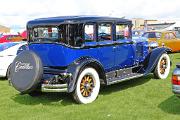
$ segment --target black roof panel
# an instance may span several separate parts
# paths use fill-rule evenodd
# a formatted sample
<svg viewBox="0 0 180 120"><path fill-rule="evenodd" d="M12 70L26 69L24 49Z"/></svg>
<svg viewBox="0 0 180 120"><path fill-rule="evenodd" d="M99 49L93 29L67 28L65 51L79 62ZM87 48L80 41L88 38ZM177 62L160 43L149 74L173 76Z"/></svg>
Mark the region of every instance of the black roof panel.
<svg viewBox="0 0 180 120"><path fill-rule="evenodd" d="M119 22L124 23L131 24L131 20L129 20L121 18L110 17L98 16L58 16L60 17L55 17L41 18L29 21L27 24L28 27L38 26L39 24L39 26L43 25L41 26L48 25L59 25L65 23L76 23L91 22L105 21L109 22L107 21L112 22Z"/></svg>

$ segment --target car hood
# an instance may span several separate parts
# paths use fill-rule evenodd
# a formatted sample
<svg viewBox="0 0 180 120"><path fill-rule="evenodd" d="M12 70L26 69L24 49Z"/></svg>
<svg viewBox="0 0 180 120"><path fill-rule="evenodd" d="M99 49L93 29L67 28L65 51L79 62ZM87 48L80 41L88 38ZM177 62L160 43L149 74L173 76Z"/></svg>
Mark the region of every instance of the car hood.
<svg viewBox="0 0 180 120"><path fill-rule="evenodd" d="M157 41L157 38L148 38L148 41L151 42Z"/></svg>

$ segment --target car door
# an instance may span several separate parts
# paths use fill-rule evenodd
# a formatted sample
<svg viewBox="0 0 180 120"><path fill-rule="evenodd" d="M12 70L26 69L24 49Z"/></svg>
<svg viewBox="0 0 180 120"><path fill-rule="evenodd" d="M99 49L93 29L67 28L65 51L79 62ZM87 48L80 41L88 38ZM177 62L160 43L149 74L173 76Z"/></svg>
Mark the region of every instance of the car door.
<svg viewBox="0 0 180 120"><path fill-rule="evenodd" d="M18 35L15 35L10 39L14 42L21 41L22 39L22 37Z"/></svg>
<svg viewBox="0 0 180 120"><path fill-rule="evenodd" d="M115 60L115 64L116 68L124 68L132 66L135 64L135 47L132 41L132 39L130 39L130 29L128 25L118 24L116 26L116 40L117 46L116 44Z"/></svg>
<svg viewBox="0 0 180 120"><path fill-rule="evenodd" d="M180 46L179 48L180 44L180 39L176 38L175 33L171 32L170 34L169 32L171 43L170 41L170 46L172 46L174 51L180 51Z"/></svg>
<svg viewBox="0 0 180 120"><path fill-rule="evenodd" d="M112 34L112 23L99 23L98 26L98 30L97 34L98 38L98 54L99 60L102 64L105 70L108 71L112 71L114 69L115 57L115 52L116 46L114 46L114 41L111 39L113 39Z"/></svg>
<svg viewBox="0 0 180 120"><path fill-rule="evenodd" d="M164 34L164 39L162 39L160 44L162 44L162 45L171 49L172 49L173 52L178 51L180 43L180 42L177 42L177 40L174 34L170 32L168 32Z"/></svg>

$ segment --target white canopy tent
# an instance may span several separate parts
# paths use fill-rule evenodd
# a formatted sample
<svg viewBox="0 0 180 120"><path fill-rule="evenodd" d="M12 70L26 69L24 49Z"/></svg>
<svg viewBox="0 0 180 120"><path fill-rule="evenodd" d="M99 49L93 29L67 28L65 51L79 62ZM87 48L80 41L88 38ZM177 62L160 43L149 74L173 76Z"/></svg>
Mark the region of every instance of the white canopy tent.
<svg viewBox="0 0 180 120"><path fill-rule="evenodd" d="M180 28L180 21L176 21L176 23L164 29L165 30L177 30L174 28Z"/></svg>

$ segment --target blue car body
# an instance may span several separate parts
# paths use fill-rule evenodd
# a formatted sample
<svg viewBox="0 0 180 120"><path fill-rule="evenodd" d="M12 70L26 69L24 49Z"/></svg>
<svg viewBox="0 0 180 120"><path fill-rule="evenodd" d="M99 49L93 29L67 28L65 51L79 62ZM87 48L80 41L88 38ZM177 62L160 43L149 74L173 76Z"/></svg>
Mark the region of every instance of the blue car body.
<svg viewBox="0 0 180 120"><path fill-rule="evenodd" d="M63 44L57 43L58 44L47 43L43 45L38 43L29 44L29 49L33 51L39 55L42 60L44 66L61 67L66 67L72 63L74 61L82 57L90 57L99 61L103 66L103 67L107 73L108 72L117 69L129 67L136 65L138 63L143 61L146 57L148 53L148 51L147 42L140 42L136 44L133 44L133 42L131 38L127 39L126 39L107 41L85 42L84 44L85 48L74 48ZM105 21L120 22L124 24L128 24L130 25L132 24L130 20L123 19L117 18L106 17L88 16L65 16L61 17L47 18L32 20L34 21L29 21L27 25L28 28L32 28L36 26L53 25L58 25L68 21L75 22L73 21L86 22L97 22L105 20ZM136 49L142 50L141 51L142 55L140 56L137 55ZM84 36L87 37L87 35ZM85 47L88 46L87 48Z"/></svg>
<svg viewBox="0 0 180 120"><path fill-rule="evenodd" d="M39 57L42 62L43 70L43 76L40 75L36 78L41 79L40 85L42 91L47 92L60 92L66 90L66 92L73 92L75 88L78 76L84 68L89 67L95 68L99 75L101 82L108 85L130 79L134 78L141 77L150 73L154 70L160 56L169 50L165 48L156 48L149 52L148 42L145 40L133 40L131 30L132 26L132 22L130 20L119 18L106 17L88 16L61 16L63 17L44 18L32 20L27 23L28 43L28 51L32 51L34 55L34 53ZM51 39L42 37L49 35ZM54 84L59 84L58 90ZM28 63L27 70L31 68ZM33 86L28 92L34 90ZM15 69L17 65L14 63ZM61 82L64 85L59 85Z"/></svg>
<svg viewBox="0 0 180 120"><path fill-rule="evenodd" d="M117 69L129 67L133 66L138 63L143 61L147 55L148 53L148 48L145 44L149 44L148 43L144 43L130 44L131 40L124 40L120 41L115 41L111 42L111 43L107 41L105 42L97 42L93 43L93 46L98 45L116 44L118 42L125 42L128 44L124 45L115 46L117 48L114 48L114 46L109 46L92 48L88 48L80 49L72 48L59 44L43 44L45 45L39 44L31 44L29 45L29 49L33 51L39 55L42 61L44 66L49 67L47 66L56 67L66 67L68 66L76 60L77 60L82 57L90 57L99 61L103 66L103 67L107 73L108 72ZM136 52L136 49L140 49L142 51L142 55L138 56ZM143 48L141 45L145 45Z"/></svg>

